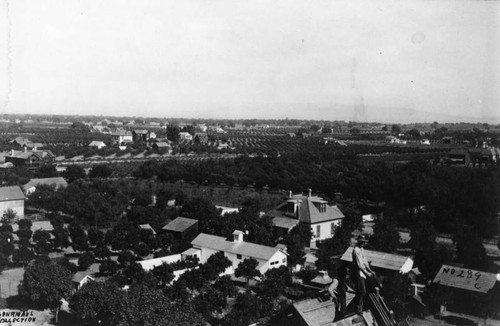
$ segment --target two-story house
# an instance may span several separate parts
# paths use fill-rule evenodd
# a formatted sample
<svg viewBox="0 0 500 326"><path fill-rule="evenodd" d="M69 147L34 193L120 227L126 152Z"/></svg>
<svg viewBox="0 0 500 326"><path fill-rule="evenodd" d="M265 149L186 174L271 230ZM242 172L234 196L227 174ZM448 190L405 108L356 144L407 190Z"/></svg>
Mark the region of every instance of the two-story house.
<svg viewBox="0 0 500 326"><path fill-rule="evenodd" d="M344 219L344 215L336 205L331 205L325 200L319 197L311 195L311 190L308 195L294 195L290 192L289 198L274 209L268 212L267 215L273 217L273 224L278 233L283 235L287 233L294 227L300 223L304 223L310 226L312 234L311 246L314 246L316 241L326 239L332 237L335 231L336 227L340 225Z"/></svg>

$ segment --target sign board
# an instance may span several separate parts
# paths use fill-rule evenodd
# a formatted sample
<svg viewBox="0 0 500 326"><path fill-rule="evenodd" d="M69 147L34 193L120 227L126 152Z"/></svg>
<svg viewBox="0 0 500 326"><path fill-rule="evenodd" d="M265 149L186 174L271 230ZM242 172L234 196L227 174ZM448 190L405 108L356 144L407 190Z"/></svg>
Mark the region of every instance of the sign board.
<svg viewBox="0 0 500 326"><path fill-rule="evenodd" d="M440 284L446 286L477 292L486 293L493 288L497 280L496 274L447 265L443 265L434 278L433 283Z"/></svg>

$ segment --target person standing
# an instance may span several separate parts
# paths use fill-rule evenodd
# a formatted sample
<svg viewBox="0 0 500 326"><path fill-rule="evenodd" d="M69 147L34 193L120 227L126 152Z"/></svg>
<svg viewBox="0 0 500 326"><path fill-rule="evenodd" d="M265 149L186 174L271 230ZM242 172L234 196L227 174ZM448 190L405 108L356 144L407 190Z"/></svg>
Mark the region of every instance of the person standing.
<svg viewBox="0 0 500 326"><path fill-rule="evenodd" d="M355 298L357 306L356 307L358 314L362 313L363 309L364 297L366 294L366 288L367 280L374 278L375 274L371 268L365 256L364 247L368 241L364 235L358 235L357 242L352 252L352 256L353 274L356 279L356 294Z"/></svg>

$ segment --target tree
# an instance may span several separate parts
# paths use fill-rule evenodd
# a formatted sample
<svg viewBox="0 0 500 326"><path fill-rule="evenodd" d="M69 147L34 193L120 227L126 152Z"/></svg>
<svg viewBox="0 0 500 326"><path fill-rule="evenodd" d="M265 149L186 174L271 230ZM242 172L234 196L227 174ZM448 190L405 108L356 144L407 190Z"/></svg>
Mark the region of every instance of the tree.
<svg viewBox="0 0 500 326"><path fill-rule="evenodd" d="M49 178L58 177L58 174L55 165L51 164L43 164L45 165L41 165L38 169L36 175L39 178Z"/></svg>
<svg viewBox="0 0 500 326"><path fill-rule="evenodd" d="M410 230L410 239L408 243L412 249L416 252L422 252L429 251L434 249L436 245L436 238L437 234L431 220L422 214L417 214L415 223Z"/></svg>
<svg viewBox="0 0 500 326"><path fill-rule="evenodd" d="M112 175L112 171L108 165L104 164L97 164L92 167L92 168L89 173L89 178L93 179L96 178L108 178Z"/></svg>
<svg viewBox="0 0 500 326"><path fill-rule="evenodd" d="M274 298L278 297L287 287L292 285L292 275L289 269L285 266L281 266L278 268L274 268L270 269L263 275L263 279L258 285L258 294L263 297Z"/></svg>
<svg viewBox="0 0 500 326"><path fill-rule="evenodd" d="M258 262L256 259L252 258L247 258L242 261L242 262L238 264L237 268L235 270L235 276L238 277L244 277L247 279L247 283L252 278L261 275L259 271L256 269L258 266Z"/></svg>
<svg viewBox="0 0 500 326"><path fill-rule="evenodd" d="M92 246L94 247L103 242L104 242L104 233L95 227L91 227L88 231L88 239L90 246Z"/></svg>
<svg viewBox="0 0 500 326"><path fill-rule="evenodd" d="M0 233L0 253L1 253L7 257L8 257L13 253L14 249L14 239L12 233L5 232L1 232L3 233Z"/></svg>
<svg viewBox="0 0 500 326"><path fill-rule="evenodd" d="M25 265L29 263L34 257L35 255L33 250L25 246L20 246L19 249L14 249L12 259L14 263Z"/></svg>
<svg viewBox="0 0 500 326"><path fill-rule="evenodd" d="M2 223L0 226L0 233L13 233L13 229L11 225L7 223Z"/></svg>
<svg viewBox="0 0 500 326"><path fill-rule="evenodd" d="M95 256L93 252L87 251L79 256L78 263L80 270L85 270L89 268L95 261Z"/></svg>
<svg viewBox="0 0 500 326"><path fill-rule="evenodd" d="M391 133L394 135L399 135L401 132L401 127L399 125L395 124L394 123L391 127Z"/></svg>
<svg viewBox="0 0 500 326"><path fill-rule="evenodd" d="M79 179L84 179L86 176L85 170L80 166L78 165L69 165L63 173L63 176L70 182L72 182Z"/></svg>
<svg viewBox="0 0 500 326"><path fill-rule="evenodd" d="M217 252L209 257L206 263L201 266L200 265L200 269L207 280L214 280L229 267L232 265L231 261L226 257L223 252Z"/></svg>
<svg viewBox="0 0 500 326"><path fill-rule="evenodd" d="M151 272L156 278L159 282L160 286L164 287L169 284L174 278L173 269L169 264L165 263L162 264L154 267Z"/></svg>
<svg viewBox="0 0 500 326"><path fill-rule="evenodd" d="M126 304L126 292L120 289L113 282L86 282L72 297L70 301L70 307L78 317L89 324L114 324L117 322L119 309L123 308Z"/></svg>
<svg viewBox="0 0 500 326"><path fill-rule="evenodd" d="M0 273L8 266L9 262L9 260L8 256L7 256L2 253L0 253Z"/></svg>
<svg viewBox="0 0 500 326"><path fill-rule="evenodd" d="M57 227L51 232L54 236L53 243L54 249L57 248L67 248L70 244L68 231L66 229L62 227Z"/></svg>
<svg viewBox="0 0 500 326"><path fill-rule="evenodd" d="M475 232L471 231L465 231L458 235L455 240L457 251L457 259L464 264L464 268L465 267L473 269L484 270L487 264L487 258L486 251L483 245L482 240Z"/></svg>
<svg viewBox="0 0 500 326"><path fill-rule="evenodd" d="M58 320L58 314L61 303L61 299L68 298L71 293L72 287L71 279L72 275L68 269L58 264L52 262L48 259L38 259L27 267L24 273L23 280L19 287L20 294L28 298L34 303L42 309L47 308L56 309L56 324Z"/></svg>
<svg viewBox="0 0 500 326"><path fill-rule="evenodd" d="M13 209L9 208L3 213L2 218L2 223L10 223L16 219L17 215L17 214Z"/></svg>
<svg viewBox="0 0 500 326"><path fill-rule="evenodd" d="M118 270L118 264L117 262L113 260L108 258L101 262L101 263L99 267L99 271L101 274L108 275L114 275Z"/></svg>
<svg viewBox="0 0 500 326"><path fill-rule="evenodd" d="M35 241L35 249L38 254L47 254L49 253L51 248L52 248L52 244L50 243L50 239L51 237L49 232L44 230L39 229L41 230L36 230L34 234L33 235L33 241Z"/></svg>
<svg viewBox="0 0 500 326"><path fill-rule="evenodd" d="M180 129L176 126L171 125L167 126L167 139L171 141L178 141L180 137L179 132L180 134Z"/></svg>
<svg viewBox="0 0 500 326"><path fill-rule="evenodd" d="M398 248L400 240L400 236L395 223L391 218L385 218L376 222L373 229L373 235L369 239L369 243L370 247L376 250L387 252L394 252Z"/></svg>

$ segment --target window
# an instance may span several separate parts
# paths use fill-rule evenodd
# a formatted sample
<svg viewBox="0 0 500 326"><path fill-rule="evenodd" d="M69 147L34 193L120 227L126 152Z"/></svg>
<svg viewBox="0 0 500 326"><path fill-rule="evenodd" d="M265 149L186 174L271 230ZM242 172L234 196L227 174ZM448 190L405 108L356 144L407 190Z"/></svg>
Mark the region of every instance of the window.
<svg viewBox="0 0 500 326"><path fill-rule="evenodd" d="M236 258L241 260L242 259L242 255L240 254L235 255L238 257Z"/></svg>
<svg viewBox="0 0 500 326"><path fill-rule="evenodd" d="M331 224L331 235L334 235L335 231L335 224L333 221Z"/></svg>
<svg viewBox="0 0 500 326"><path fill-rule="evenodd" d="M282 263L286 264L284 263L286 263L286 258L283 258Z"/></svg>
<svg viewBox="0 0 500 326"><path fill-rule="evenodd" d="M316 236L319 237L320 237L321 227L321 225L317 225L316 228Z"/></svg>
<svg viewBox="0 0 500 326"><path fill-rule="evenodd" d="M271 266L279 263L279 261L274 261L270 263Z"/></svg>

